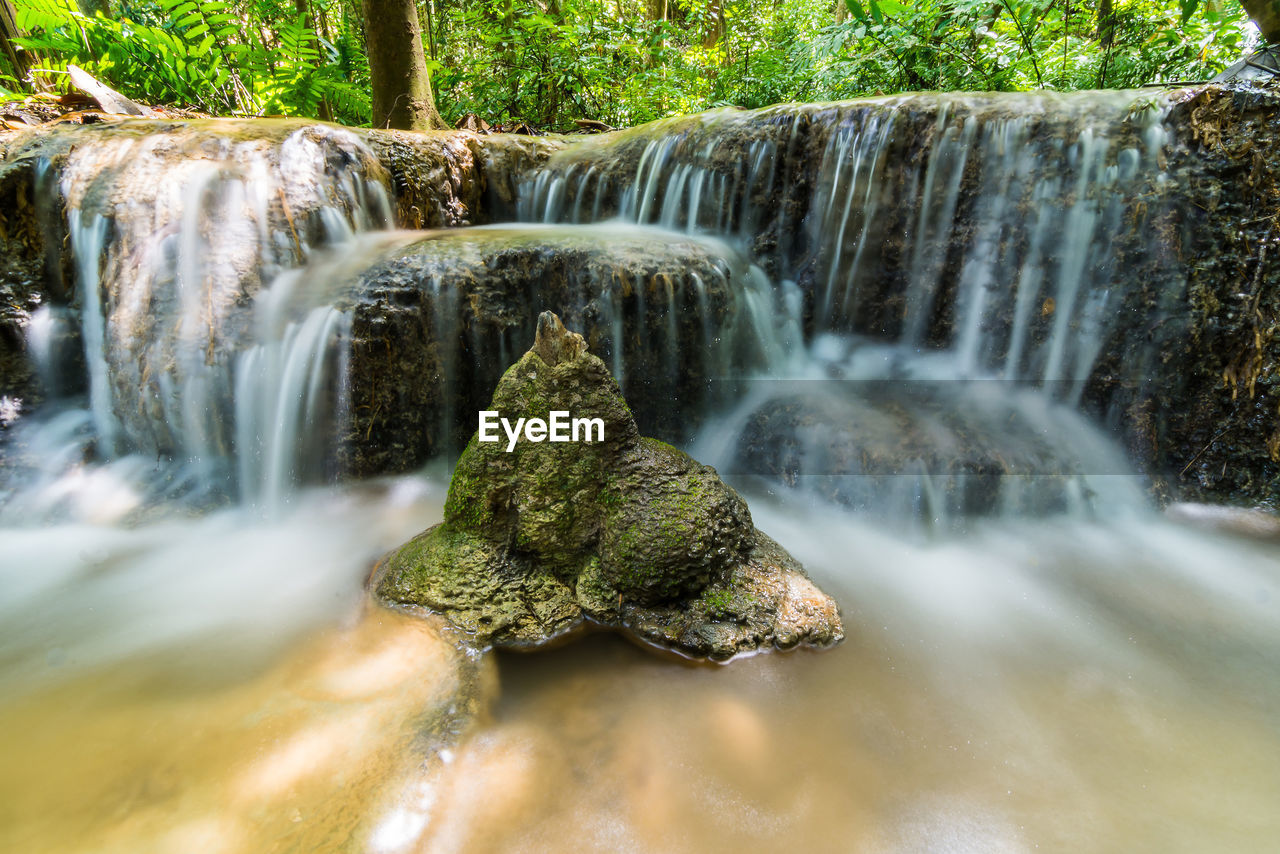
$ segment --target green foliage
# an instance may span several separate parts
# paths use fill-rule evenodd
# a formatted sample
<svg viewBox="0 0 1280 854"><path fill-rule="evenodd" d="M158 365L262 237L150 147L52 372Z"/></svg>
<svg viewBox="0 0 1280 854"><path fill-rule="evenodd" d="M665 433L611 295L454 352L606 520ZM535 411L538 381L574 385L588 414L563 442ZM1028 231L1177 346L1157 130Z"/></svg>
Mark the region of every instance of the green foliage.
<svg viewBox="0 0 1280 854"><path fill-rule="evenodd" d="M1218 4L1192 19L1197 0L1116 4L1103 21L1098 3L1073 3L1057 0L942 0L926 5L910 5L892 0L847 0L850 20L823 28L810 55L816 74L816 86L837 97L879 90L885 92L938 89L997 90L1117 88L1208 77L1238 59L1246 43L1246 20L1238 6L1225 15Z"/></svg>
<svg viewBox="0 0 1280 854"><path fill-rule="evenodd" d="M807 0L767 3L760 0L419 0L425 46L441 112L451 122L472 111L489 122L522 121L547 129L570 130L578 117L622 126L723 105L754 107L791 100L825 100L904 91L1120 88L1207 78L1240 57L1257 37L1236 0ZM355 0L122 0L114 20L85 17L71 0L15 0L26 47L40 55L39 67L56 72L75 62L131 97L156 103L190 106L218 114L298 114L366 124L370 116L369 77L360 4ZM18 81L0 64L0 86L17 89Z"/></svg>
<svg viewBox="0 0 1280 854"><path fill-rule="evenodd" d="M1236 0L1116 0L1104 9L1098 0L809 0L779 4L749 0L669 0L665 3L607 0L472 0L455 5L431 4L438 11L430 37L441 109L450 120L472 111L490 120L519 119L554 129L579 116L621 125L723 105L754 107L791 100L825 100L904 91L1117 88L1207 78L1236 60L1248 46L1252 31Z"/></svg>
<svg viewBox="0 0 1280 854"><path fill-rule="evenodd" d="M367 122L370 114L366 63L350 59L353 36L345 13L340 19L337 45L321 38L314 26L299 17L293 4L277 6L259 2L249 5L213 0L163 0L123 6L118 18L86 17L72 0L16 0L18 26L30 35L20 40L21 45L41 57L41 73L55 76L69 64L77 64L130 97L144 102L189 107L221 115L283 114L334 117L353 123Z"/></svg>
<svg viewBox="0 0 1280 854"><path fill-rule="evenodd" d="M528 0L479 0L448 7L431 36L435 55L434 78L446 117L455 119L470 111L494 119L519 119L543 126L558 126L571 117L603 118L618 123L637 124L681 109L679 98L685 87L667 81L668 66L680 57L668 44L673 28L665 22L654 23L637 14L617 16L600 3L566 0L552 6Z"/></svg>

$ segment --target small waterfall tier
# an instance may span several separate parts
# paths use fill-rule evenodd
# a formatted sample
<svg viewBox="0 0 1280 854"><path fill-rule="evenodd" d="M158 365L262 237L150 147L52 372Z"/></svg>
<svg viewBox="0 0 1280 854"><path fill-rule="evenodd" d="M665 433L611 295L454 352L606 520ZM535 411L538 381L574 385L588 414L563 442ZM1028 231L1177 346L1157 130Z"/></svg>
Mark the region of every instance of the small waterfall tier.
<svg viewBox="0 0 1280 854"><path fill-rule="evenodd" d="M242 458L261 457L289 481L307 444L323 440L298 437L335 411L335 388L322 388L342 323L322 293L298 294L297 278L287 275L322 248L391 223L390 175L358 135L342 129L291 122L128 122L51 135L8 155L11 170L28 169L42 205L46 268L56 273L34 313L27 335L44 391L57 410L62 442L81 445L79 454L62 453L65 466L89 460L116 465L133 484L146 458L157 473L143 490L170 494L234 495L237 443ZM45 487L25 494L27 511L60 501L62 471L35 460ZM243 483L245 498L259 490ZM45 429L42 442L60 432ZM254 394L258 384L273 390ZM55 239L65 233L65 249Z"/></svg>
<svg viewBox="0 0 1280 854"><path fill-rule="evenodd" d="M1267 211L1278 196L1269 92L1213 89L1155 93L924 95L705 113L582 140L360 131L298 121L133 121L0 135L0 200L3 204L0 333L0 503L21 517L74 514L86 479L114 499L84 499L85 506L139 508L172 498L279 506L302 484L411 469L457 452L506 362L526 344L538 311L553 310L582 331L622 384L642 431L686 444L724 468L865 509L940 519L992 513L1091 511L1141 502L1130 488L1144 472L1165 495L1273 497L1280 492L1276 383L1279 258Z"/></svg>
<svg viewBox="0 0 1280 854"><path fill-rule="evenodd" d="M832 424L845 439L862 419L841 408L891 408L890 421L953 399L946 439L926 441L928 418L890 468L882 446L866 449L876 464L835 467L841 476L963 470L1025 472L1033 457L1046 460L1037 473L1119 472L1116 453L1080 460L1081 449L1110 445L1154 478L1158 492L1209 496L1237 489L1268 501L1280 493L1278 401L1258 378L1274 375L1277 293L1265 284L1280 277L1264 210L1275 205L1280 155L1266 140L1275 105L1269 92L1210 89L1186 91L987 95L913 95L834 104L783 105L756 112L727 110L659 122L564 149L526 179L521 215L545 222L586 222L612 218L719 236L743 252L800 301L795 320L804 331L807 355L763 372L765 378L834 380L808 408L808 420ZM736 410L729 419L755 432L732 439L716 426L717 448L795 444L792 426L771 438L759 432L798 391L775 381L781 399L755 394L758 418ZM1027 443L977 413L989 404L1029 424L1042 416L1070 434L1059 454L1018 456ZM790 454L787 478L832 474L830 453ZM1034 498L1032 505L1075 503L1063 496ZM780 457L767 461L732 463L772 471ZM994 470L990 449L1011 448ZM974 507L971 498L956 498L948 507ZM931 488L915 484L915 503ZM973 452L946 458L959 445ZM1079 425L1098 434L1085 442Z"/></svg>
<svg viewBox="0 0 1280 854"><path fill-rule="evenodd" d="M503 225L396 235L394 247L350 283L351 340L348 373L352 397L342 461L344 471L357 474L410 470L438 454L455 455L476 430L476 417L507 365L532 338L538 313L552 306L586 336L591 352L601 355L622 387L638 419L663 438L687 439L689 415L727 404L734 389L725 380L782 360L800 333L774 310L775 294L766 275L723 241L646 226L613 223L593 226Z"/></svg>

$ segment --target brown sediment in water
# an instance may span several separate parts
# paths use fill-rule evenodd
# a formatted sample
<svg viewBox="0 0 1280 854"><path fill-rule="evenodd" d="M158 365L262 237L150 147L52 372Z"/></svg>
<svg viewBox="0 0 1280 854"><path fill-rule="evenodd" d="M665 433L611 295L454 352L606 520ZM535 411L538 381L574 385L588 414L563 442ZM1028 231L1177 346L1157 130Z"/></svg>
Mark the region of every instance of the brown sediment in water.
<svg viewBox="0 0 1280 854"><path fill-rule="evenodd" d="M13 851L70 852L204 851L227 852L364 850L373 818L387 806L388 787L432 764L486 706L493 686L489 665L460 653L447 626L369 605L354 626L330 629L305 642L259 673L233 678L183 671L181 661L124 664L0 702L0 751L10 772L0 776L0 847Z"/></svg>
<svg viewBox="0 0 1280 854"><path fill-rule="evenodd" d="M1107 852L1146 850L1255 850L1271 797L1280 792L1271 764L1280 754L1264 720L1130 689L1089 667L1058 668L1034 662L1000 666L1000 677L930 673L927 651L904 651L870 633L829 653L780 661L765 655L716 672L672 670L616 639L601 638L536 659L505 656L499 661L504 690L491 725L473 734L435 785L437 820L413 850L739 851L743 850L958 851L1085 850Z"/></svg>
<svg viewBox="0 0 1280 854"><path fill-rule="evenodd" d="M744 850L958 851L1263 851L1280 830L1272 805L1280 795L1272 602L1280 600L1272 548L1193 533L1161 521L1137 520L1127 527L1040 522L998 528L987 536L910 545L870 528L831 528L822 517L762 510L763 519L849 607L851 638L831 651L748 657L729 667L673 667L613 636L594 634L547 653L459 656L457 642L417 616L374 608L350 626L329 628L256 671L193 669L179 649L0 698L0 848L49 852L478 851L539 850L715 852Z"/></svg>

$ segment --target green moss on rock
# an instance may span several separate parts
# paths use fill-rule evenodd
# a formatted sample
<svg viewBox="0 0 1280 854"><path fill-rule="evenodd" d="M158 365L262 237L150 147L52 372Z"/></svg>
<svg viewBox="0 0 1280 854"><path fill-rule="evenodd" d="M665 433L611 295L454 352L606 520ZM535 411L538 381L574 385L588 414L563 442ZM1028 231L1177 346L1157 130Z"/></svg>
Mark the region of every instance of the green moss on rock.
<svg viewBox="0 0 1280 854"><path fill-rule="evenodd" d="M622 395L602 361L587 352L582 336L566 331L556 316L546 311L539 319L537 343L502 377L489 407L514 424L519 417L549 419L552 410L568 411L573 418L599 418L605 424L603 441L560 443L519 441L509 452L505 435L497 442L470 441L453 474L442 523L411 540L388 558L377 581L377 593L387 601L426 607L439 612L483 642L505 647L534 647L590 621L625 630L646 641L693 656L720 659L768 646L830 645L843 637L837 605L813 586L793 558L754 528L746 503L713 470L667 444L640 436Z"/></svg>

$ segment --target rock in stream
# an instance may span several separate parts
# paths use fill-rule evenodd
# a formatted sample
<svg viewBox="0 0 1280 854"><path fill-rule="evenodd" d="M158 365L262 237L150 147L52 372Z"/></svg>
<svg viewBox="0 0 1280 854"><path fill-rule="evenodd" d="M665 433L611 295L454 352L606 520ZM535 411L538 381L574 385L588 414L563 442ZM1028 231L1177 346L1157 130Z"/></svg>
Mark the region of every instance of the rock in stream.
<svg viewBox="0 0 1280 854"><path fill-rule="evenodd" d="M388 602L422 606L441 613L482 642L505 648L535 648L590 622L621 630L641 640L688 656L720 660L769 647L828 646L842 640L843 630L836 602L817 589L786 550L755 528L744 500L713 471L670 445L640 436L628 406L602 360L588 353L584 338L565 330L558 317L546 311L539 318L536 344L500 380L490 407L514 425L517 418L550 420L552 411L567 411L575 419L600 419L604 429L588 442L517 441L472 439L454 471L442 523L413 539L385 560L375 581L379 596Z"/></svg>

